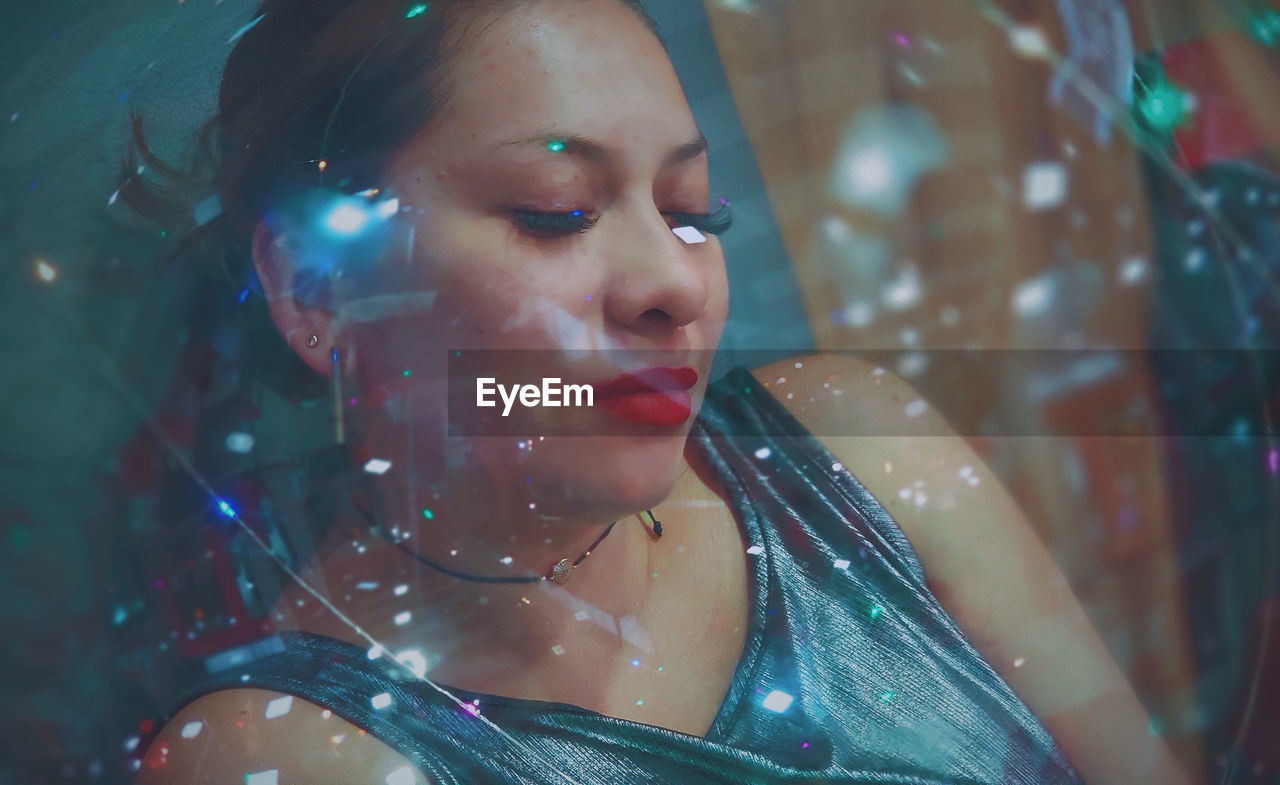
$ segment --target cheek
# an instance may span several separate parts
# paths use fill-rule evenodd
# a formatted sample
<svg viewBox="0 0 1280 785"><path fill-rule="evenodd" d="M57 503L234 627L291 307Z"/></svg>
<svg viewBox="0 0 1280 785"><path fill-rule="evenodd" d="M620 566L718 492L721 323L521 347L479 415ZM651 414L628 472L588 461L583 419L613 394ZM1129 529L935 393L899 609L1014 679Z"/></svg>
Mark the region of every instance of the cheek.
<svg viewBox="0 0 1280 785"><path fill-rule="evenodd" d="M450 348L511 348L548 349L578 343L572 336L585 330L591 323L592 302L582 294L591 290L581 275L566 275L563 265L507 248L496 248L487 253L473 249L455 254L439 277L437 314L452 342Z"/></svg>

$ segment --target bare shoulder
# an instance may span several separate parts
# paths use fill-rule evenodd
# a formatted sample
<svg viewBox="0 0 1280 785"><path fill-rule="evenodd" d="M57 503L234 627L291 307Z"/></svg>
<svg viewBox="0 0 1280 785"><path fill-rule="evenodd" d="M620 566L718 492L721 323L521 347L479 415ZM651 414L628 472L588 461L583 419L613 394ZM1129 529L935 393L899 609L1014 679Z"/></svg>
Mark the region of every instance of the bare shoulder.
<svg viewBox="0 0 1280 785"><path fill-rule="evenodd" d="M819 353L787 358L752 370L753 374L807 430L811 432L894 518L917 550L927 549L927 532L921 531L920 518L931 510L947 509L951 498L961 491L971 506L979 501L981 478L969 479L980 473L979 459L965 439L957 434L908 382L890 370L852 355ZM930 578L942 578L935 572Z"/></svg>
<svg viewBox="0 0 1280 785"><path fill-rule="evenodd" d="M354 782L392 783L406 785L430 782L409 760L370 734L325 709L299 697L264 689L242 688L212 692L189 703L168 722L146 750L135 783L139 785L204 785L306 782L315 785L343 785Z"/></svg>
<svg viewBox="0 0 1280 785"><path fill-rule="evenodd" d="M930 408L910 384L892 371L862 358L842 353L815 353L791 357L752 369L752 373L808 428L822 439L860 436L870 434L901 436L932 435L955 435L941 416Z"/></svg>
<svg viewBox="0 0 1280 785"><path fill-rule="evenodd" d="M864 360L838 354L818 354L789 358L751 371L887 510L914 548L933 594L989 662L1047 726L1087 781L1184 783L1188 781L1164 743L1147 732L1147 714L1086 615L1063 575L1015 500L962 434L956 433L904 378Z"/></svg>
<svg viewBox="0 0 1280 785"><path fill-rule="evenodd" d="M964 577L990 573L990 566L981 563L995 554L983 544L998 544L1004 556L1016 555L1009 549L1018 549L1038 567L1043 567L1043 549L1017 505L966 438L956 432L910 383L889 369L863 359L840 353L820 353L788 358L753 370L753 374L844 465L890 514L916 550L934 592L945 603L954 603L974 582ZM961 615L971 611L963 601L951 609Z"/></svg>

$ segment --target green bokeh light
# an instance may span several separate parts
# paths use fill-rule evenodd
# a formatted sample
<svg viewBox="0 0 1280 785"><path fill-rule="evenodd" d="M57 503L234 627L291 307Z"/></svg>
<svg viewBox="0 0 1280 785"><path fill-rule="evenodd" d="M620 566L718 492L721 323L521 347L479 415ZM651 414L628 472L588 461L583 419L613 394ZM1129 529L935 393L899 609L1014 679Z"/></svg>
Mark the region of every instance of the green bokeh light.
<svg viewBox="0 0 1280 785"><path fill-rule="evenodd" d="M1153 85L1147 93L1139 100L1138 109L1145 122L1157 132L1168 133L1186 121L1188 93L1173 83L1163 80Z"/></svg>

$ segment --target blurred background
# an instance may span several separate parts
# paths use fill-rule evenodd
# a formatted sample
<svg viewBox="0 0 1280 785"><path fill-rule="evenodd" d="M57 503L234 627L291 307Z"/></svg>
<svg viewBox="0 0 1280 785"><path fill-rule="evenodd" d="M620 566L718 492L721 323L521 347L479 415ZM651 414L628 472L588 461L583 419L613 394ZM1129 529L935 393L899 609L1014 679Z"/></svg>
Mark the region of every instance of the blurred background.
<svg viewBox="0 0 1280 785"><path fill-rule="evenodd" d="M956 423L1006 483L1056 558L1153 717L1149 732L1165 736L1188 765L1218 782L1280 782L1280 677L1276 639L1280 451L1270 437L1280 370L1280 181L1275 153L1280 134L1280 9L1257 0L651 0L700 124L712 142L713 191L734 201L736 226L725 239L734 306L724 346L766 358L814 350L891 353L898 370ZM273 577L269 559L211 510L208 495L183 478L182 461L194 462L250 509L278 555L305 551L307 533L289 525L298 510L271 509L269 488L299 481L293 457L324 440L324 407L282 394L249 394L227 364L244 346L202 324L222 307L198 265L159 266L174 237L132 218L116 204L131 114L141 114L160 157L180 157L213 104L221 62L255 11L245 0L54 0L22 10L9 3L0 28L0 237L4 263L0 339L7 360L0 483L0 783L125 782L164 704L187 683L263 652L272 639L263 597ZM963 356L1035 356L1034 364L997 364L995 383L965 386Z"/></svg>

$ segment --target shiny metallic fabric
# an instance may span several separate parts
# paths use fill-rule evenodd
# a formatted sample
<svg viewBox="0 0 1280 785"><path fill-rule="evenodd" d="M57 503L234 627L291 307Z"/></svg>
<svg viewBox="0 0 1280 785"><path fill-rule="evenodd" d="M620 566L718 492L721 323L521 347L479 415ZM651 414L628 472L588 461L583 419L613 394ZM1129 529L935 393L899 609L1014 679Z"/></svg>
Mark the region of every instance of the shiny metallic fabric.
<svg viewBox="0 0 1280 785"><path fill-rule="evenodd" d="M438 782L453 785L547 783L695 785L699 783L991 783L1081 783L1052 737L975 649L931 594L912 548L885 509L741 366L710 386L691 436L726 483L735 515L749 538L754 581L748 642L722 706L705 738L604 715L568 704L507 698L448 688L505 733L500 733L385 659L371 661L363 648L306 633L281 632L285 650L212 678L174 706L212 690L250 686L293 694L334 711L399 751ZM385 692L393 698L389 707L374 710L370 698Z"/></svg>

